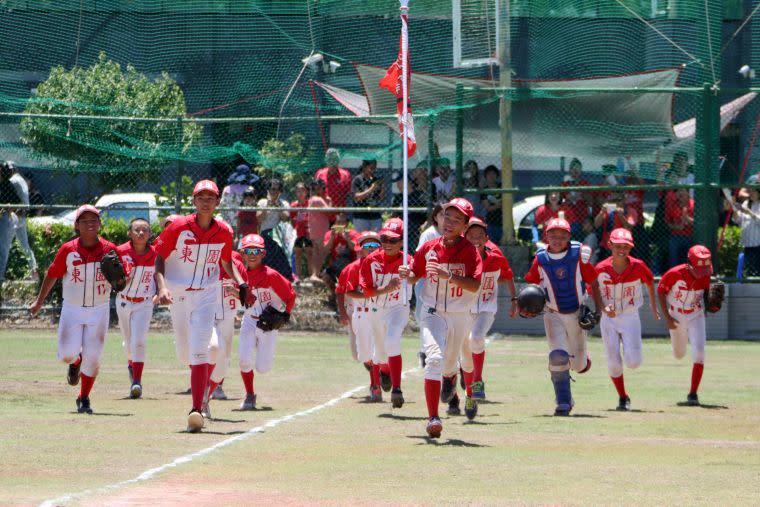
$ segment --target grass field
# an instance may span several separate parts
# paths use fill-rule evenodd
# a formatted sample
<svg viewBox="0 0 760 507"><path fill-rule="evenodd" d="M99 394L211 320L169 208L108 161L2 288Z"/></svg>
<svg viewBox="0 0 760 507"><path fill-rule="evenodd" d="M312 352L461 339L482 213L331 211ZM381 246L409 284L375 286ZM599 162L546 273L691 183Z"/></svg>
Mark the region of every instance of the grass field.
<svg viewBox="0 0 760 507"><path fill-rule="evenodd" d="M0 341L6 354L0 386L0 402L6 423L0 428L0 505L38 504L52 498L59 505L392 505L493 504L526 505L757 505L760 500L760 343L710 341L700 398L704 407L680 407L688 389L690 362L673 360L668 341L646 340L644 366L625 374L634 409L626 414L614 411L618 398L607 375L600 339L591 338L592 369L573 384L576 405L571 418L553 418L553 393L546 368L546 341L516 337L492 342L488 349L485 371L488 398L475 421L443 415L444 433L439 441L425 437L426 413L420 369L411 370L403 382L407 405L392 412L389 402L373 404L365 402L366 388L319 410L286 418L334 399L368 382L364 368L350 360L346 338L319 334L282 334L271 374L256 376L259 411L237 412L243 386L236 368L237 352L225 387L232 400L212 402L213 419L202 434L184 433L190 396L177 394L188 386L189 373L176 362L171 336L159 333L150 338L143 399L129 400L125 362L117 333L109 333L102 369L92 393L93 416L75 414L76 389L65 384L66 366L55 362L55 336L53 331L0 331ZM127 484L145 472L245 433L236 441ZM416 367L417 338L404 339L405 370ZM275 421L256 434L247 431Z"/></svg>

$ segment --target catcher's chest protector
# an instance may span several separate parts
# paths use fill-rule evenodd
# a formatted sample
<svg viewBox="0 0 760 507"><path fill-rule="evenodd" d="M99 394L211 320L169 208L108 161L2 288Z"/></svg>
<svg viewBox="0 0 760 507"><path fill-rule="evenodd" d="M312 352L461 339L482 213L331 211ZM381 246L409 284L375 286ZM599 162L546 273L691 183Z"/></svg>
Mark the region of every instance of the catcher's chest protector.
<svg viewBox="0 0 760 507"><path fill-rule="evenodd" d="M572 240L566 255L560 259L552 259L545 248L540 249L536 255L539 265L544 271L548 279L548 299L556 304L559 313L570 313L575 311L579 308L581 296L586 292L585 283L580 279L580 292L579 292L576 279L578 275L578 264L580 257L581 244Z"/></svg>

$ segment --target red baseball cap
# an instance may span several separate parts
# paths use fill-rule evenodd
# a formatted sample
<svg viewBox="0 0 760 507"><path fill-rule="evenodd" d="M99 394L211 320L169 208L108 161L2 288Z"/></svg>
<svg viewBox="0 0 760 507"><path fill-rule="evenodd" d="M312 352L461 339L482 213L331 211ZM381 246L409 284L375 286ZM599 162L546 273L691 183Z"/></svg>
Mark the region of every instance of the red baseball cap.
<svg viewBox="0 0 760 507"><path fill-rule="evenodd" d="M625 244L634 247L634 242L633 237L630 231L624 228L615 228L611 233L609 239L610 243L621 244Z"/></svg>
<svg viewBox="0 0 760 507"><path fill-rule="evenodd" d="M373 241L379 243L380 241L379 235L373 231L364 231L358 236L355 247L355 251L359 252L362 248L363 243L369 241Z"/></svg>
<svg viewBox="0 0 760 507"><path fill-rule="evenodd" d="M467 199L461 198L455 198L443 205L443 211L452 206L465 215L468 220L473 217L474 211L471 203Z"/></svg>
<svg viewBox="0 0 760 507"><path fill-rule="evenodd" d="M241 239L240 244L240 249L251 248L260 248L265 249L265 243L263 237L257 234L248 234Z"/></svg>
<svg viewBox="0 0 760 507"><path fill-rule="evenodd" d="M90 212L93 213L99 217L101 212L94 206L89 204L85 204L77 208L75 215L75 222L77 222L82 214L86 212Z"/></svg>
<svg viewBox="0 0 760 507"><path fill-rule="evenodd" d="M193 193L193 197L199 193L205 191L209 191L213 193L218 197L220 195L219 190L217 186L213 181L209 180L202 180L197 182L194 188Z"/></svg>
<svg viewBox="0 0 760 507"><path fill-rule="evenodd" d="M486 224L480 217L474 216L470 218L467 226L467 230L474 226L479 226L485 228L483 229L488 229Z"/></svg>
<svg viewBox="0 0 760 507"><path fill-rule="evenodd" d="M389 218L383 225L380 231L380 236L385 236L393 238L400 238L403 234L403 221L399 218Z"/></svg>
<svg viewBox="0 0 760 507"><path fill-rule="evenodd" d="M571 232L571 227L569 223L566 219L562 218L552 218L548 223L545 228L545 233L553 229L558 229L565 230L567 233Z"/></svg>
<svg viewBox="0 0 760 507"><path fill-rule="evenodd" d="M713 268L711 260L711 253L708 248L702 245L693 245L688 252L688 261L693 270L696 277L699 278L710 276L713 272Z"/></svg>

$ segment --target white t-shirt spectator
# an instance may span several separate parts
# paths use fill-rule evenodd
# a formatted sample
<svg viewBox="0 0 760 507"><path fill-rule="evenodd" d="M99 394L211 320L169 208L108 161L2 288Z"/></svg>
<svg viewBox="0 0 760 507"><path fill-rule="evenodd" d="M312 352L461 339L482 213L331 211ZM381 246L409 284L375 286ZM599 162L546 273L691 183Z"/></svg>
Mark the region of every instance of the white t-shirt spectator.
<svg viewBox="0 0 760 507"><path fill-rule="evenodd" d="M259 230L263 232L267 230L272 229L278 225L281 220L281 213L274 211L263 211L262 217L259 221ZM260 208L265 207L269 207L268 200L267 198L263 198L258 201L257 206ZM279 199L278 206L282 208L289 208L289 203L283 199Z"/></svg>

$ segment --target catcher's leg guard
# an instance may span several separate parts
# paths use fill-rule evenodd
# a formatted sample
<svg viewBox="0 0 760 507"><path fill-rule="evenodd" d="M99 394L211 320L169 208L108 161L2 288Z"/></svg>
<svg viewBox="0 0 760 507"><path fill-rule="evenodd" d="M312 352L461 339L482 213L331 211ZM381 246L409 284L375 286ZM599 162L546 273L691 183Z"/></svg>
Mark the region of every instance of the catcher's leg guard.
<svg viewBox="0 0 760 507"><path fill-rule="evenodd" d="M551 375L551 379L554 387L557 407L556 405L555 415L568 415L573 405L570 382L570 356L566 351L557 349L550 352L549 357L549 368Z"/></svg>

